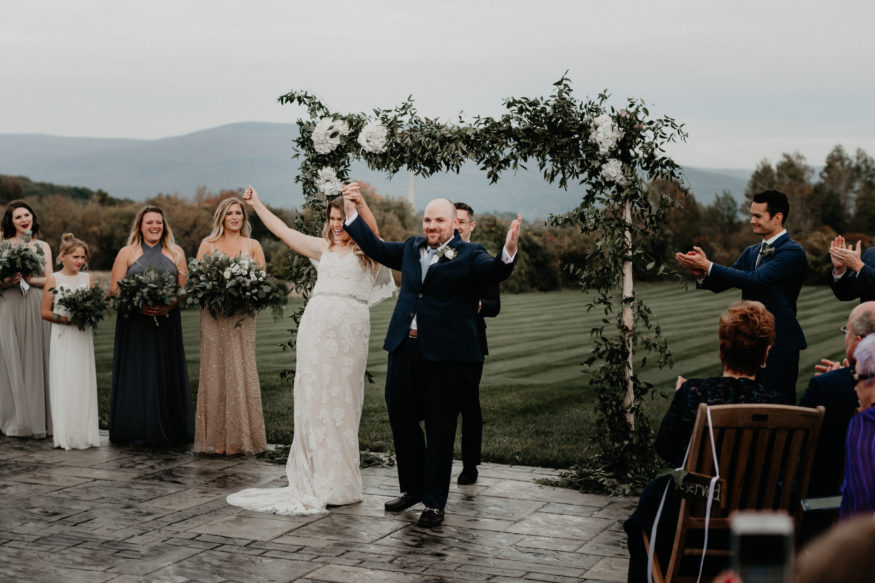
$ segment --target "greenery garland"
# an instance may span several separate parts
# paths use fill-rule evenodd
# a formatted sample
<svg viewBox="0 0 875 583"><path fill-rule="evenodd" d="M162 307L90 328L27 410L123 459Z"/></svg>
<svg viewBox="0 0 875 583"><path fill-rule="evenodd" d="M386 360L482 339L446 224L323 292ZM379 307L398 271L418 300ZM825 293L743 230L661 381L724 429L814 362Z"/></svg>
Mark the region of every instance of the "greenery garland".
<svg viewBox="0 0 875 583"><path fill-rule="evenodd" d="M664 275L664 268L646 253L644 241L663 231L668 211L678 203L668 195L653 195L646 186L655 179L681 181L680 167L665 154L666 144L687 139L683 127L670 117L652 118L643 100L631 99L619 110L609 105L606 91L590 101L574 98L569 78L562 76L549 97L506 99L501 117L480 117L448 123L419 116L411 97L393 109L374 109L370 116L363 113L343 114L333 112L312 94L296 90L279 97L279 103L306 106L310 119L299 121L294 157L301 160L296 182L301 183L306 207L317 212L300 215L298 229L315 234L322 227L319 219L307 221L306 217L321 217L326 196L331 195L339 182L348 180L351 159L362 159L370 169L392 175L406 168L423 177L442 172L459 172L464 164L474 162L494 184L506 172L536 164L546 181L565 188L581 186L582 202L568 214L551 217L551 223L576 225L582 234L596 235L594 244L580 264L567 266L584 291L596 292L588 308L600 310L604 316L600 325L592 330L594 349L585 359L587 384L598 396L599 419L598 448L593 448L586 464L565 476L566 481L590 491L625 491L646 481L655 467L652 452L652 432L640 408L641 398L653 387L636 373L636 366L645 366L647 354L655 354L658 367L671 363L670 351L650 310L634 292L632 272ZM315 279L310 264L299 259L292 264L291 280L307 295ZM294 329L287 345L294 347ZM303 307L293 318L298 323Z"/></svg>

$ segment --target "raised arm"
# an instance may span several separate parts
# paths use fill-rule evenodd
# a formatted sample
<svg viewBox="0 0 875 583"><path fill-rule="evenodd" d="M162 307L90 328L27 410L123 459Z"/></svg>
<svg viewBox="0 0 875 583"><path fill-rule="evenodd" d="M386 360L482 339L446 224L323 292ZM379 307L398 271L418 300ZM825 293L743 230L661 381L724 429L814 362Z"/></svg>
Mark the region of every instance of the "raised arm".
<svg viewBox="0 0 875 583"><path fill-rule="evenodd" d="M319 261L326 244L322 238L305 235L291 228L265 206L260 200L254 188L249 185L243 196L244 201L253 209L267 228L291 249L300 254Z"/></svg>
<svg viewBox="0 0 875 583"><path fill-rule="evenodd" d="M343 194L345 199L355 205L356 210L374 234L379 239L380 235L375 216L374 216L360 192L359 183L353 182L343 186Z"/></svg>

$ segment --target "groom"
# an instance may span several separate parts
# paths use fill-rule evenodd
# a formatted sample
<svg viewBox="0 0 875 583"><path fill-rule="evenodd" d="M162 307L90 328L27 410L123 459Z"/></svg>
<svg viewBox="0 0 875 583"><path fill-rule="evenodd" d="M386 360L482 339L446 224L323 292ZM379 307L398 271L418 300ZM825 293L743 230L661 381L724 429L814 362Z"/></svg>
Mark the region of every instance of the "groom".
<svg viewBox="0 0 875 583"><path fill-rule="evenodd" d="M398 513L422 501L426 507L419 517L419 526L436 527L442 523L448 495L457 420L461 401L474 386L477 370L483 359L478 341L476 321L477 294L485 283L504 281L511 273L517 249L521 218L512 221L500 259L491 257L482 246L465 243L460 237L455 206L447 199L432 200L426 208L423 219L423 237L412 237L404 242L385 242L377 238L355 210L355 201L347 196L345 228L365 254L378 262L402 273L401 289L384 343L389 355L385 396L394 440L401 496L384 504L387 511ZM418 422L425 419L425 436Z"/></svg>

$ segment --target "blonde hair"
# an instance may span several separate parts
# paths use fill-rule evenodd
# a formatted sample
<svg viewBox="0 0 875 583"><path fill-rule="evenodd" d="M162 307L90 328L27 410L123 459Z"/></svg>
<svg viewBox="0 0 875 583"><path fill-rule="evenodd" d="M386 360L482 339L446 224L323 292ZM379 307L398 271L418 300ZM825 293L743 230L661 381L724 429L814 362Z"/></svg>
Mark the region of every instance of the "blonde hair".
<svg viewBox="0 0 875 583"><path fill-rule="evenodd" d="M160 240L162 248L170 251L178 262L180 259L179 254L175 248L176 244L171 228L168 222L163 209L159 207L151 205L145 205L137 214L132 224L131 230L128 238L127 245L136 248L141 246L143 242L142 231L142 223L146 214L151 212L160 214L163 222L162 235Z"/></svg>
<svg viewBox="0 0 875 583"><path fill-rule="evenodd" d="M63 256L73 252L78 248L82 248L86 257L86 265L84 265L82 269L87 269L87 260L90 259L90 251L88 245L83 241L77 238L71 233L66 233L62 235L56 260L57 265L61 265L62 263Z"/></svg>
<svg viewBox="0 0 875 583"><path fill-rule="evenodd" d="M249 237L252 229L244 203L239 197L229 197L219 202L213 216L213 228L211 234L205 238L208 241L213 242L224 236L224 220L232 205L236 204L240 206L243 216L243 223L241 229L241 234L245 237Z"/></svg>
<svg viewBox="0 0 875 583"><path fill-rule="evenodd" d="M328 202L326 206L326 221L322 232L322 236L329 244L329 248L333 247L336 243L334 237L329 221L332 207L338 209L344 222L346 218L344 207L344 199L341 195ZM350 239L349 245L353 253L358 256L362 270L368 270L376 271L377 267L376 263L366 256L355 241Z"/></svg>

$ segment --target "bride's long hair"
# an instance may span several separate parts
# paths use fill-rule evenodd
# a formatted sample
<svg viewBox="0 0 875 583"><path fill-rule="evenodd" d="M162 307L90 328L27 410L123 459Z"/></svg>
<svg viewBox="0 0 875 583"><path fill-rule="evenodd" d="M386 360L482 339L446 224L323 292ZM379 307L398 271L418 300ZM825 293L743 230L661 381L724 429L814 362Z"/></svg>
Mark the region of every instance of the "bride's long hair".
<svg viewBox="0 0 875 583"><path fill-rule="evenodd" d="M328 243L330 248L337 244L334 240L334 235L329 222L330 214L332 208L337 208L345 222L346 217L344 207L344 199L341 195L328 202L326 206L326 221L322 232L322 236ZM352 250L358 257L362 270L367 270L376 271L376 264L369 258L364 253L351 238L348 244Z"/></svg>

